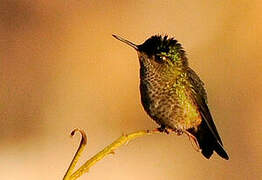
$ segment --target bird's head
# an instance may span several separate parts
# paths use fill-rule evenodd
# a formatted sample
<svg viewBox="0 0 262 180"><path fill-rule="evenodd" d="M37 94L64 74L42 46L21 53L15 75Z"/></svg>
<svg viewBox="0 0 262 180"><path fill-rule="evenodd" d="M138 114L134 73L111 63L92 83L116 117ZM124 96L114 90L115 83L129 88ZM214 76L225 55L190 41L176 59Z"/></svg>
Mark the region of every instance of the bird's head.
<svg viewBox="0 0 262 180"><path fill-rule="evenodd" d="M183 67L188 65L186 56L184 51L180 43L179 43L173 38L168 38L168 36L165 36L155 35L147 39L143 44L139 45L137 45L121 37L114 35L113 36L113 37L127 44L135 49L138 53L138 54L140 61L147 60L148 60L156 64L160 64L175 67Z"/></svg>

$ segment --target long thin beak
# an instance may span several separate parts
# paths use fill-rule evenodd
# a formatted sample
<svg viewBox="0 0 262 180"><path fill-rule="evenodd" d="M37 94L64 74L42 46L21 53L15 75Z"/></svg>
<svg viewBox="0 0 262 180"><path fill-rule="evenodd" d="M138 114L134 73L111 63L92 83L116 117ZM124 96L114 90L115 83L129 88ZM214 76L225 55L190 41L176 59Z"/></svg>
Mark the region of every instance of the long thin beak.
<svg viewBox="0 0 262 180"><path fill-rule="evenodd" d="M135 44L119 36L113 34L112 36L117 39L132 47L137 51L138 51L138 46Z"/></svg>

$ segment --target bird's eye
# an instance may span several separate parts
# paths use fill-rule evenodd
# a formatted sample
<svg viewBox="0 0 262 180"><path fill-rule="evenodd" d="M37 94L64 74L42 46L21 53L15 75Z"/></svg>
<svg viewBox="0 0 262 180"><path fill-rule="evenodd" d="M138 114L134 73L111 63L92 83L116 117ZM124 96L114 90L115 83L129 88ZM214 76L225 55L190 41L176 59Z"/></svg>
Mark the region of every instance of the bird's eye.
<svg viewBox="0 0 262 180"><path fill-rule="evenodd" d="M166 61L166 57L164 56L156 55L156 57L155 57L158 62L162 62Z"/></svg>

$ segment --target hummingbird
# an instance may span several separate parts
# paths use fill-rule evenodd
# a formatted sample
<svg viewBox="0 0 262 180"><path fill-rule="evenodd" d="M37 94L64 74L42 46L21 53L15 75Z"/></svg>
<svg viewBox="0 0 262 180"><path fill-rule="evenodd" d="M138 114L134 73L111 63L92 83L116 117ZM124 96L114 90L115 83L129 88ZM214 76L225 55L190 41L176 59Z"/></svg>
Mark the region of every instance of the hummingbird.
<svg viewBox="0 0 262 180"><path fill-rule="evenodd" d="M189 66L185 51L180 43L176 39L172 37L157 35L152 36L146 40L143 44L137 45L117 35L113 35L113 37L132 47L137 52L140 66L140 90L142 106L146 112L156 123L160 125L158 129L159 131L168 133L170 130L180 135L184 133L194 140L198 150L202 153L205 158L209 159L214 151L221 157L227 160L229 159L217 130L208 106L207 95L204 84L199 77Z"/></svg>

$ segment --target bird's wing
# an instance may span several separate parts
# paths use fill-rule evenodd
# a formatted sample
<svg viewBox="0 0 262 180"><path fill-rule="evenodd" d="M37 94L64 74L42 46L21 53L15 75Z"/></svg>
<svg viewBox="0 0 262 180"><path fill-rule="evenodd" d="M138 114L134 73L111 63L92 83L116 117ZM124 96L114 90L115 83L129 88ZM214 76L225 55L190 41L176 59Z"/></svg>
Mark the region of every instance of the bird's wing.
<svg viewBox="0 0 262 180"><path fill-rule="evenodd" d="M218 133L216 128L212 117L208 107L207 104L207 96L206 92L204 88L204 84L200 79L196 73L190 68L189 67L187 72L188 76L188 79L190 84L189 87L189 91L193 99L197 105L199 109L202 119L203 120L207 123L207 125L211 132L218 141L223 146L221 139Z"/></svg>

